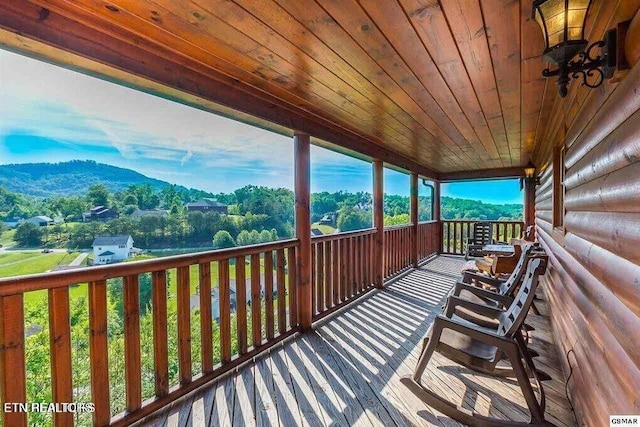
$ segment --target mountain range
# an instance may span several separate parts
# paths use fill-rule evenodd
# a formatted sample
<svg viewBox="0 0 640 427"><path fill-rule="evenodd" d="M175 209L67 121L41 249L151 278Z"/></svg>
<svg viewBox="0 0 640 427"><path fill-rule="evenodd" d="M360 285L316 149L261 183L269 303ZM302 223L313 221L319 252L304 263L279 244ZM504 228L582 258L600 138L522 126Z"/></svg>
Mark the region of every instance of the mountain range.
<svg viewBox="0 0 640 427"><path fill-rule="evenodd" d="M94 184L100 183L104 185L112 192L121 191L133 184L139 185L147 183L157 190L172 185L168 182L148 177L132 170L86 160L87 161L75 160L61 163L33 163L0 165L0 185L10 191L24 195L42 197L80 195L84 195L89 187Z"/></svg>

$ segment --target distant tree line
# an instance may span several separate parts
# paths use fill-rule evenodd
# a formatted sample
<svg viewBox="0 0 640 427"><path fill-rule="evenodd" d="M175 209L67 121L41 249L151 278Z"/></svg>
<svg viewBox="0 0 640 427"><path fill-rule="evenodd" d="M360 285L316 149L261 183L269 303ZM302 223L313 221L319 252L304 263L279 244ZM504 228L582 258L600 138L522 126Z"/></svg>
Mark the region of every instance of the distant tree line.
<svg viewBox="0 0 640 427"><path fill-rule="evenodd" d="M228 193L213 194L171 185L158 190L146 183L130 186L123 191L111 192L104 184L95 184L89 187L84 196L58 196L46 199L19 195L0 187L0 219L41 215L64 218L67 223L46 227L25 223L20 225L13 238L22 246L38 246L46 242L51 246L67 246L71 248L87 248L98 234L131 234L138 247L146 248L211 246L221 248L260 243L293 236L294 224L294 193L284 188L271 188L249 185ZM372 197L369 192L314 192L310 198L312 222L325 221L329 216L331 226L344 232L372 227ZM442 219L522 220L522 204L497 205L471 200L442 197ZM398 225L410 222L408 196L384 195L384 225ZM228 206L228 215L209 212L186 211L185 204L203 197L213 197ZM81 222L83 212L100 205L108 207L117 213L118 217L106 222ZM419 221L432 220L432 197L419 196ZM163 210L168 213L162 216L152 215L132 218L130 213L139 210Z"/></svg>

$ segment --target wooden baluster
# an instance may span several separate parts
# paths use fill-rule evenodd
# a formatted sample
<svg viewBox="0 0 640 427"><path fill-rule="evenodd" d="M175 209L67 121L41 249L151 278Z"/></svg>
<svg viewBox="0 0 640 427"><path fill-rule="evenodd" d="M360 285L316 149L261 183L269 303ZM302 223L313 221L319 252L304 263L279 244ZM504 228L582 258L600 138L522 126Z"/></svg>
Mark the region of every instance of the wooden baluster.
<svg viewBox="0 0 640 427"><path fill-rule="evenodd" d="M356 283L357 293L359 294L363 289L364 278L363 277L363 247L364 249L363 240L363 236L358 236L356 239L356 248L355 252L356 260L356 268L357 266L356 275Z"/></svg>
<svg viewBox="0 0 640 427"><path fill-rule="evenodd" d="M348 253L349 259L349 299L356 294L356 282L355 284L356 276L356 269L355 248L356 250L355 243L355 238L350 238L348 243L349 247Z"/></svg>
<svg viewBox="0 0 640 427"><path fill-rule="evenodd" d="M212 313L211 290L211 266L210 262L206 262L199 264L200 296L200 321L201 343L202 373L208 373L213 371L213 354L212 331Z"/></svg>
<svg viewBox="0 0 640 427"><path fill-rule="evenodd" d="M457 227L455 222L453 222L451 223L452 239L452 248L451 253L455 253L454 254L458 253L457 246L457 238L456 229Z"/></svg>
<svg viewBox="0 0 640 427"><path fill-rule="evenodd" d="M223 364L228 363L231 359L231 318L230 277L229 262L228 258L218 262L219 286L219 310L220 340L221 362Z"/></svg>
<svg viewBox="0 0 640 427"><path fill-rule="evenodd" d="M52 390L52 401L56 403L64 403L73 402L71 347L71 337L69 311L69 291L67 287L50 289L48 293L51 366ZM73 425L73 412L54 412L53 417L54 425Z"/></svg>
<svg viewBox="0 0 640 427"><path fill-rule="evenodd" d="M392 243L391 247L392 249L391 253L392 257L392 268L390 272L390 276L396 273L398 269L398 234L396 230L391 231L391 237Z"/></svg>
<svg viewBox="0 0 640 427"><path fill-rule="evenodd" d="M285 300L286 302L285 279L285 258L283 248L276 251L277 263L277 288L278 310L278 329L280 334L286 333L286 307Z"/></svg>
<svg viewBox="0 0 640 427"><path fill-rule="evenodd" d="M364 246L364 236L358 236L358 243L356 246L356 255L358 258L358 282L357 280L358 293L362 292L364 280L364 260L363 256Z"/></svg>
<svg viewBox="0 0 640 427"><path fill-rule="evenodd" d="M274 292L273 273L273 251L267 251L264 255L265 286L265 306L266 320L265 318L266 336L268 342L274 338L274 313L273 296Z"/></svg>
<svg viewBox="0 0 640 427"><path fill-rule="evenodd" d="M389 237L390 243L389 247L390 251L390 268L388 274L389 277L394 274L397 268L397 261L396 257L397 253L397 242L395 230L391 230L389 233Z"/></svg>
<svg viewBox="0 0 640 427"><path fill-rule="evenodd" d="M262 298L261 291L260 268L260 254L251 254L251 296L252 330L252 342L254 347L260 346L262 342L262 325L261 318Z"/></svg>
<svg viewBox="0 0 640 427"><path fill-rule="evenodd" d="M364 244L364 286L365 289L369 288L371 281L371 256L370 247L371 249L370 242L371 242L369 234L365 235L363 240Z"/></svg>
<svg viewBox="0 0 640 427"><path fill-rule="evenodd" d="M247 350L247 312L246 289L246 285L245 256L239 256L235 258L236 262L236 295L237 333L238 351L240 355L246 354Z"/></svg>
<svg viewBox="0 0 640 427"><path fill-rule="evenodd" d="M324 294L326 285L325 282L324 249L324 243L320 242L315 246L316 250L314 255L315 261L315 272L314 276L316 276L316 293L315 297L316 303L316 309L318 313L324 311Z"/></svg>
<svg viewBox="0 0 640 427"><path fill-rule="evenodd" d="M168 354L167 313L167 281L166 270L152 272L152 296L153 336L154 358L155 382L155 393L157 397L162 397L167 395L169 390Z"/></svg>
<svg viewBox="0 0 640 427"><path fill-rule="evenodd" d="M287 251L289 270L289 309L290 327L293 328L297 326L299 322L298 315L299 310L298 301L298 288L296 285L297 281L296 260L296 247L290 247Z"/></svg>
<svg viewBox="0 0 640 427"><path fill-rule="evenodd" d="M93 414L93 425L98 426L105 426L109 424L111 416L110 411L110 399L108 357L107 314L107 293L105 280L90 282L88 288L89 308L89 326L90 332L89 339L91 382L91 397L95 407ZM15 425L4 422L4 425Z"/></svg>
<svg viewBox="0 0 640 427"><path fill-rule="evenodd" d="M324 242L324 262L325 270L324 277L325 281L324 294L324 304L325 310L328 310L332 305L333 286L332 265L332 242L326 241L328 242Z"/></svg>
<svg viewBox="0 0 640 427"><path fill-rule="evenodd" d="M341 269L340 246L340 240L334 240L331 242L332 252L333 276L332 284L333 288L332 302L330 308L338 304L340 300L340 294L342 286L341 281Z"/></svg>
<svg viewBox="0 0 640 427"><path fill-rule="evenodd" d="M349 267L348 262L348 252L347 237L340 240L340 251L341 277L341 303L347 299L348 289L348 271Z"/></svg>
<svg viewBox="0 0 640 427"><path fill-rule="evenodd" d="M26 403L26 381L24 335L24 317L23 294L12 295L0 297L0 396L3 403ZM1 411L3 426L27 426L27 412Z"/></svg>
<svg viewBox="0 0 640 427"><path fill-rule="evenodd" d="M142 400L141 385L140 335L139 308L139 287L137 275L124 276L123 285L123 293L124 331L125 369L126 411L133 412L140 409Z"/></svg>
<svg viewBox="0 0 640 427"><path fill-rule="evenodd" d="M356 254L356 238L351 236L348 240L348 273L349 277L348 286L348 297L351 298L356 294L356 273L357 269L355 252Z"/></svg>
<svg viewBox="0 0 640 427"><path fill-rule="evenodd" d="M393 235L394 244L393 255L395 261L394 265L393 270L391 274L397 273L400 268L400 264L402 261L402 244L400 230L394 230Z"/></svg>
<svg viewBox="0 0 640 427"><path fill-rule="evenodd" d="M177 287L176 291L177 295L178 351L178 358L179 378L180 384L187 384L191 382L192 378L191 347L190 304L190 271L189 266L177 267Z"/></svg>
<svg viewBox="0 0 640 427"><path fill-rule="evenodd" d="M320 291L317 276L318 276L316 255L317 251L317 244L312 241L311 248L311 260L310 258L311 266L310 270L311 272L310 278L312 291L312 314L315 314L317 309L318 299L317 295Z"/></svg>

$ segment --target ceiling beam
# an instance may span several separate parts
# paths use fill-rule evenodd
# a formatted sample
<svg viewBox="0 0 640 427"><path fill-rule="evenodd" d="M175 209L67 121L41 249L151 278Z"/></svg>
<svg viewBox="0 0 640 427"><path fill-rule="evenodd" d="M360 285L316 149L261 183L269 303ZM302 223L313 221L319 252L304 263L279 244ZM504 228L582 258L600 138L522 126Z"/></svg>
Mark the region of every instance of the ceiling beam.
<svg viewBox="0 0 640 427"><path fill-rule="evenodd" d="M431 178L438 178L438 172L413 160L391 151L353 131L282 100L265 91L246 84L227 75L189 60L159 46L144 46L130 41L130 37L115 37L99 30L100 22L93 22L91 27L75 20L25 1L0 3L0 29L7 30L0 33L0 45L11 50L140 90L218 114L222 108L226 116L239 119L244 122L284 133L302 131L316 138ZM33 40L53 48L45 50L34 48ZM76 54L72 66L61 57Z"/></svg>
<svg viewBox="0 0 640 427"><path fill-rule="evenodd" d="M489 180L494 179L517 178L524 176L524 172L522 167L509 167L507 168L486 169L470 171L463 171L443 173L439 175L441 182L468 181L473 180Z"/></svg>

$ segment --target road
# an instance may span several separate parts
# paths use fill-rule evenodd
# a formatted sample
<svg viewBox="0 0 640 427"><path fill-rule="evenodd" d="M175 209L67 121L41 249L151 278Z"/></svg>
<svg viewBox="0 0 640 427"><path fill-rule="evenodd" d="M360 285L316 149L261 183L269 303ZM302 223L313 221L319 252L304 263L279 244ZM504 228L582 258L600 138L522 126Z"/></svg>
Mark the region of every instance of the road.
<svg viewBox="0 0 640 427"><path fill-rule="evenodd" d="M68 265L71 266L80 266L82 262L86 259L89 254L89 252L84 252L80 254Z"/></svg>

